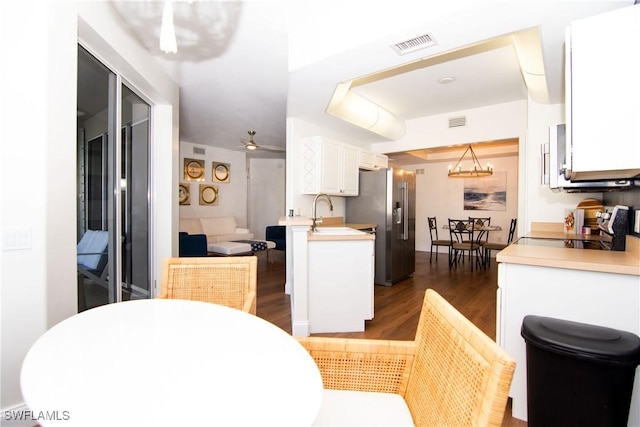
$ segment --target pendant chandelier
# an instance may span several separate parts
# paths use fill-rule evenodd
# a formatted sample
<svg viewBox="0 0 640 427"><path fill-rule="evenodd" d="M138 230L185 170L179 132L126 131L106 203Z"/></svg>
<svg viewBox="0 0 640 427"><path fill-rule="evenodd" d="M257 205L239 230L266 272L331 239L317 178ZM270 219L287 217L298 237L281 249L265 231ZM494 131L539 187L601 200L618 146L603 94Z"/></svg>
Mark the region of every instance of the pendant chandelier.
<svg viewBox="0 0 640 427"><path fill-rule="evenodd" d="M491 176L493 172L493 166L491 163L487 163L484 168L481 165L470 144L453 168L450 164L448 171L448 176L456 178L458 177L465 178L480 177ZM461 164L469 151L472 164L469 169L463 169Z"/></svg>

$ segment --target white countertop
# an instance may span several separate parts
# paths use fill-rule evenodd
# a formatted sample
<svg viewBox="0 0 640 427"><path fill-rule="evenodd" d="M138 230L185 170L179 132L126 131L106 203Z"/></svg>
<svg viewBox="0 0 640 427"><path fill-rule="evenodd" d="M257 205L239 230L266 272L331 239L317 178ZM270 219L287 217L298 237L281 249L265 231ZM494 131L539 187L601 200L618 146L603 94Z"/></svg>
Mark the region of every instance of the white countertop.
<svg viewBox="0 0 640 427"><path fill-rule="evenodd" d="M375 240L375 235L370 233L359 231L359 229L376 228L376 224L346 224L333 221L328 221L330 218L324 218L328 224L318 225L318 228L337 228L344 227L353 229L354 233L347 234L343 233L338 233L332 234L328 232L320 232L318 233L310 231L308 233L308 241L325 241L329 240L333 241L344 240ZM311 218L296 216L290 217L288 216L279 218L279 225L292 226L310 226L314 223Z"/></svg>

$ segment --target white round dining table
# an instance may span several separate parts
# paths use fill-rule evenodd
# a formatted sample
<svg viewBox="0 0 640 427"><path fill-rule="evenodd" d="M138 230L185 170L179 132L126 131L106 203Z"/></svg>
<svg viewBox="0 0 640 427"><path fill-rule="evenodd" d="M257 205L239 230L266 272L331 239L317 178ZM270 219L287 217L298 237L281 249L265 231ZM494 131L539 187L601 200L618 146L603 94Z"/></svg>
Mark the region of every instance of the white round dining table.
<svg viewBox="0 0 640 427"><path fill-rule="evenodd" d="M38 419L39 425L111 426L304 426L312 424L321 406L323 387L318 368L308 352L288 333L259 317L228 307L196 301L164 299L149 299L116 303L94 308L70 317L50 329L35 342L24 360L21 372L21 388L25 402L32 412L52 419Z"/></svg>

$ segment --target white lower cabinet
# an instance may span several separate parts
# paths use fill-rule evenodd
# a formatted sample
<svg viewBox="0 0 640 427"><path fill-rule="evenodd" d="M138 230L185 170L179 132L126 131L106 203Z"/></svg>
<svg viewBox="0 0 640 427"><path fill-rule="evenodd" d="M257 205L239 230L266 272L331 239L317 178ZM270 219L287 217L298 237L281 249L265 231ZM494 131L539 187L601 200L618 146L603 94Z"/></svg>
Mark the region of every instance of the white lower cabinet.
<svg viewBox="0 0 640 427"><path fill-rule="evenodd" d="M624 330L640 336L640 276L631 275L535 266L509 263L499 263L497 302L497 323L496 327L497 341L516 361L516 367L509 395L512 399L512 413L515 418L527 420L526 344L521 335L521 327L525 315L536 315L561 319ZM640 374L636 374L629 420L629 426L640 426Z"/></svg>
<svg viewBox="0 0 640 427"><path fill-rule="evenodd" d="M366 321L374 317L374 240L316 240L308 242L308 293L309 333L350 332L364 331Z"/></svg>

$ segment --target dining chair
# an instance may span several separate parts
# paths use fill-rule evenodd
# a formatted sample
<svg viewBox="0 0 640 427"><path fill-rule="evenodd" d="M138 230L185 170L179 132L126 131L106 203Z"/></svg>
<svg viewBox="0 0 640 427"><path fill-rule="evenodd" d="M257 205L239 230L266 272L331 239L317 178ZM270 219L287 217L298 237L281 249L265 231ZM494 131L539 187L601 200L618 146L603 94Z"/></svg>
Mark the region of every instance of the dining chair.
<svg viewBox="0 0 640 427"><path fill-rule="evenodd" d="M448 218L451 247L451 255L449 265L450 269L461 261L464 262L465 252L468 256L471 272L474 268L474 263L480 265L482 261L481 259L480 246L476 240L476 231L473 220L466 219L464 220ZM475 254L475 263L473 258Z"/></svg>
<svg viewBox="0 0 640 427"><path fill-rule="evenodd" d="M490 266L491 259L490 255L492 250L500 251L504 249L513 242L517 224L517 218L512 218L510 224L508 238L507 243L487 242L483 245L484 247L485 265Z"/></svg>
<svg viewBox="0 0 640 427"><path fill-rule="evenodd" d="M471 217L470 215L469 220L474 220L474 227L476 231L476 235L475 237L476 241L480 246L480 251L483 268L485 266L484 245L488 240L489 235L489 231L484 229L486 227L490 227L491 223L491 217Z"/></svg>
<svg viewBox="0 0 640 427"><path fill-rule="evenodd" d="M451 256L451 241L446 239L439 239L438 234L438 230L436 217L427 217L429 229L431 242L430 251L430 263L431 265L433 255L433 251L434 245L436 248L436 263L438 259L438 252L437 247L444 246L448 248L449 260Z"/></svg>
<svg viewBox="0 0 640 427"><path fill-rule="evenodd" d="M167 258L162 261L162 288L159 298L187 299L208 302L232 307L255 315L257 300L257 256L240 256L236 257L205 257Z"/></svg>
<svg viewBox="0 0 640 427"><path fill-rule="evenodd" d="M451 305L433 289L426 289L415 338L411 341L324 337L298 337L299 342L306 348L318 365L323 380L324 392L323 403L314 425L335 426L360 425L389 425L450 426L459 425L500 426L503 419L515 365L514 359Z"/></svg>
<svg viewBox="0 0 640 427"><path fill-rule="evenodd" d="M78 273L81 277L85 277L102 286L108 289L108 240L109 236L108 231L102 230L94 230L88 229L83 235L77 246L77 269Z"/></svg>

